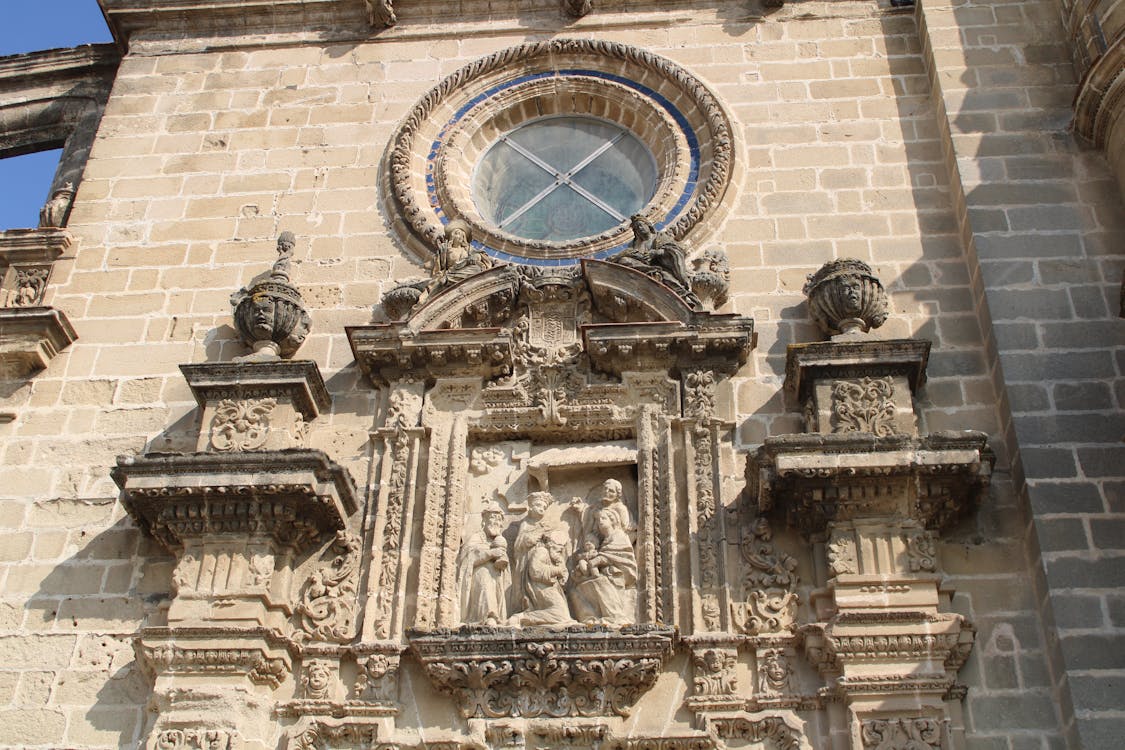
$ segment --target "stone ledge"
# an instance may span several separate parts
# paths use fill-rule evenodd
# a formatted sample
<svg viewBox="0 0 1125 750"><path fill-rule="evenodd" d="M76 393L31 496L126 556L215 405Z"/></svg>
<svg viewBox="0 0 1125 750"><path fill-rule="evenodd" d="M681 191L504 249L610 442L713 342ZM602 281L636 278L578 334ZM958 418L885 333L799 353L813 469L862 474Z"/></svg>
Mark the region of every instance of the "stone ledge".
<svg viewBox="0 0 1125 750"><path fill-rule="evenodd" d="M141 529L171 548L178 548L185 537L222 533L267 535L300 549L322 533L343 529L347 519L358 507L351 475L321 451L296 449L235 454L196 453L158 454L119 457L111 476L123 492L122 503Z"/></svg>
<svg viewBox="0 0 1125 750"><path fill-rule="evenodd" d="M331 401L317 364L309 360L281 360L277 361L186 364L179 366L198 403L202 406L208 401L229 398L233 399L274 395L282 395L289 398L307 421L316 418L322 410L327 409Z"/></svg>
<svg viewBox="0 0 1125 750"><path fill-rule="evenodd" d="M929 528L942 529L976 506L988 486L995 457L987 445L987 436L977 431L935 433L921 437L901 436L878 437L869 433L799 434L769 438L747 464L748 491L762 513L773 511L784 513L789 524L809 534L823 531L829 521L875 516L896 516L913 519Z"/></svg>
<svg viewBox="0 0 1125 750"><path fill-rule="evenodd" d="M18 379L45 368L56 355L79 338L64 313L51 307L0 308L0 378Z"/></svg>
<svg viewBox="0 0 1125 750"><path fill-rule="evenodd" d="M929 341L910 339L888 340L834 341L788 345L787 353L785 386L804 400L813 381L819 378L846 378L873 375L904 375L915 392L926 380L926 368L931 345Z"/></svg>

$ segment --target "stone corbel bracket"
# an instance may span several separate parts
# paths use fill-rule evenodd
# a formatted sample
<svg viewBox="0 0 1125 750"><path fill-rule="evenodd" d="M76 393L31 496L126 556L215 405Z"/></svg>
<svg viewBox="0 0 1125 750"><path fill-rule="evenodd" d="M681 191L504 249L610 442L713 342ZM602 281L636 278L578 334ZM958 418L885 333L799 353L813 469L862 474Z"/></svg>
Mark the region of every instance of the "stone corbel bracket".
<svg viewBox="0 0 1125 750"><path fill-rule="evenodd" d="M73 238L66 230L54 228L19 229L0 232L0 372L0 378L21 378L46 367L55 356L77 339L77 334L63 312L43 305L46 289L55 260L73 246Z"/></svg>
<svg viewBox="0 0 1125 750"><path fill-rule="evenodd" d="M513 360L512 341L509 332L496 328L448 329L412 332L403 324L345 328L359 368L375 383L390 383L405 375L435 377L480 377L488 379L511 372Z"/></svg>
<svg viewBox="0 0 1125 750"><path fill-rule="evenodd" d="M819 342L790 345L787 354L785 386L797 394L802 401L809 396L816 380L830 378L850 378L875 375L898 375L906 378L913 393L926 382L926 368L932 343L924 340L902 339L841 342Z"/></svg>
<svg viewBox="0 0 1125 750"><path fill-rule="evenodd" d="M956 689L955 676L969 657L975 637L975 628L961 615L954 613L923 613L907 611L883 613L875 617L868 613L842 613L830 623L814 623L803 628L806 654L813 665L824 674L837 676L826 694L848 694L854 698L871 697L907 692L946 694ZM891 680L879 667L895 663L919 664L921 668L907 675L897 674Z"/></svg>
<svg viewBox="0 0 1125 750"><path fill-rule="evenodd" d="M468 628L410 633L410 651L418 659L436 690L454 697L461 715L467 718L555 718L585 716L627 716L633 704L652 687L674 647L675 629L659 625L618 630L577 628L561 631L503 628Z"/></svg>
<svg viewBox="0 0 1125 750"><path fill-rule="evenodd" d="M899 435L880 437L868 433L818 434L796 434L771 438L752 456L747 467L748 492L762 514L776 511L785 515L788 524L807 534L825 531L828 522L881 515L913 519L929 529L944 529L977 506L989 484L995 456L987 444L987 436L978 431L932 433L921 437Z"/></svg>
<svg viewBox="0 0 1125 750"><path fill-rule="evenodd" d="M202 453L174 454L151 453L139 456L122 456L110 474L123 492L122 503L141 528L173 550L181 547L185 538L216 534L254 534L272 537L277 543L300 551L324 532L340 530L358 506L353 482L347 471L321 451L294 449L230 454Z"/></svg>
<svg viewBox="0 0 1125 750"><path fill-rule="evenodd" d="M212 678L236 676L248 678L252 683L276 689L292 671L292 644L274 631L265 628L247 629L148 627L142 630L138 643L138 650L143 662L158 678L165 675L193 675Z"/></svg>

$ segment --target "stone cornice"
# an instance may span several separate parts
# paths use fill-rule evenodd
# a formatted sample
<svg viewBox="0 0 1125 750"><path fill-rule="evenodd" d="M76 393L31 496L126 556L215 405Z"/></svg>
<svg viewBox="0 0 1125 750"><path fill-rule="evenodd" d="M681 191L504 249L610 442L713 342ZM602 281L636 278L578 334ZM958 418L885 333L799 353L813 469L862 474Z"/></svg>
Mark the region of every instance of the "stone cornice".
<svg viewBox="0 0 1125 750"><path fill-rule="evenodd" d="M786 376L785 385L804 399L814 379L822 377L855 377L859 374L871 376L893 374L905 376L914 392L925 383L927 362L931 346L930 341L909 339L884 340L831 341L789 345L787 349Z"/></svg>
<svg viewBox="0 0 1125 750"><path fill-rule="evenodd" d="M64 229L49 227L31 229L12 229L0 232L0 271L10 265L20 263L51 263L73 247L74 237Z"/></svg>
<svg viewBox="0 0 1125 750"><path fill-rule="evenodd" d="M53 49L0 57L0 92L38 87L48 84L69 86L91 80L109 84L120 60L121 55L113 44L93 44L67 48Z"/></svg>
<svg viewBox="0 0 1125 750"><path fill-rule="evenodd" d="M331 400L316 363L308 360L279 360L258 362L209 363L179 365L181 370L198 403L203 406L206 401L223 398L245 398L281 393L288 395L306 420L311 420L330 405Z"/></svg>
<svg viewBox="0 0 1125 750"><path fill-rule="evenodd" d="M51 359L77 339L77 334L64 313L51 307L0 308L0 376L18 378L46 367Z"/></svg>
<svg viewBox="0 0 1125 750"><path fill-rule="evenodd" d="M186 537L222 533L257 534L276 537L280 542L301 548L322 532L342 529L347 519L357 508L355 489L350 474L320 451L295 449L228 454L202 453L150 454L120 457L110 474L123 492L122 503L141 528L171 548L179 547Z"/></svg>

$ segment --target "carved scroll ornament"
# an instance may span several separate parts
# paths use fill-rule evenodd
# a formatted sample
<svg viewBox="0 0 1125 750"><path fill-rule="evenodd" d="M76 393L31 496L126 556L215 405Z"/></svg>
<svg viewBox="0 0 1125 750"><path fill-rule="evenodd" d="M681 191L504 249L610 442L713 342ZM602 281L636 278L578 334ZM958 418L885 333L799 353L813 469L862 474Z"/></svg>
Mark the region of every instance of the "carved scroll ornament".
<svg viewBox="0 0 1125 750"><path fill-rule="evenodd" d="M337 553L326 567L315 569L306 581L298 611L301 618L302 636L330 642L346 642L356 635L356 578L358 574L360 551L360 541L358 537L345 531L339 531L330 549Z"/></svg>

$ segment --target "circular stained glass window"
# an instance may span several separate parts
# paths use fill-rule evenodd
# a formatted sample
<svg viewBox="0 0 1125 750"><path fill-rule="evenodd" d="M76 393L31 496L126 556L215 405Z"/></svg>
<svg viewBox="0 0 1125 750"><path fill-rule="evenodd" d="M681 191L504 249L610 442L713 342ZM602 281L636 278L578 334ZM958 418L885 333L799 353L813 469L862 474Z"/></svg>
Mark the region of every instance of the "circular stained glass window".
<svg viewBox="0 0 1125 750"><path fill-rule="evenodd" d="M645 207L655 193L658 177L656 161L650 151L637 137L620 125L591 117L551 117L528 122L501 136L487 151L474 172L472 194L480 215L505 233L526 239L562 242L593 236L618 226Z"/></svg>

